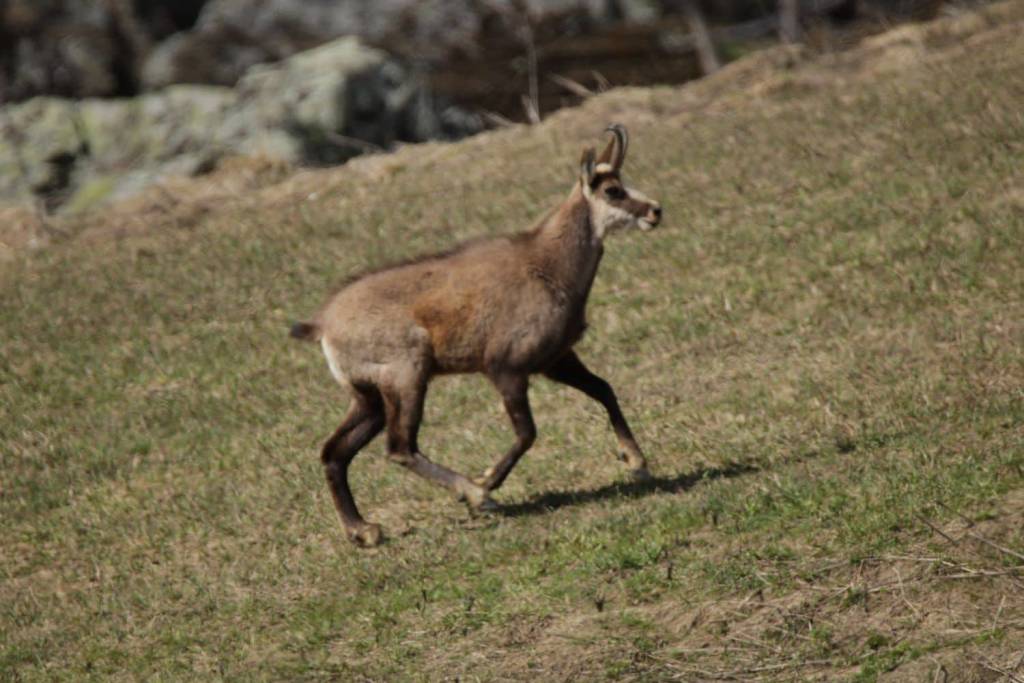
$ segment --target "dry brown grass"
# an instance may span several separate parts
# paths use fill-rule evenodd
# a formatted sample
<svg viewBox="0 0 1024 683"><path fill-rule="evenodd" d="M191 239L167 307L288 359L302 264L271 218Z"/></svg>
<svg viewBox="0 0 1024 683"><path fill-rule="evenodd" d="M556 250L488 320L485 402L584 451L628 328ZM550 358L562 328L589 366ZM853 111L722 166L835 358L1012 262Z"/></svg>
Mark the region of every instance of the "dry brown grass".
<svg viewBox="0 0 1024 683"><path fill-rule="evenodd" d="M1024 3L1013 2L875 40L859 52L817 57L783 48L754 56L684 89L619 89L538 125L493 132L455 145L418 145L335 169L297 172L254 160L233 160L209 176L170 184L101 213L52 219L43 249L8 248L0 273L0 544L0 673L11 679L599 680L1012 680L1024 648L1022 500L1024 481L1024 170ZM613 382L658 475L649 486L622 482L602 414L583 400L538 381L532 393L542 437L500 493L501 514L476 518L434 489L405 477L370 449L355 462L354 487L369 519L385 525L390 543L361 552L344 542L323 483L315 449L345 408L315 352L286 342L287 323L309 312L346 272L526 225L567 190L579 151L610 120L623 121L634 133L629 178L663 199L668 224L654 233L613 238L595 288L582 355ZM479 379L449 379L433 388L422 442L437 459L472 474L483 469L511 439L498 400ZM18 213L4 228L31 239L34 216Z"/></svg>

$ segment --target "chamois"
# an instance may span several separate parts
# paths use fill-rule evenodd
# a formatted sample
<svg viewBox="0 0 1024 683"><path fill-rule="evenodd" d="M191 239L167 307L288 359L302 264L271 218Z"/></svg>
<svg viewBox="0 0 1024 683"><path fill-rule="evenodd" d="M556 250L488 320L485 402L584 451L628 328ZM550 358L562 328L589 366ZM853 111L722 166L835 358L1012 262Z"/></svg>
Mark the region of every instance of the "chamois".
<svg viewBox="0 0 1024 683"><path fill-rule="evenodd" d="M450 490L477 510L495 507L488 493L500 487L518 460L533 444L537 433L528 400L529 376L537 373L581 391L604 406L620 445L620 455L637 478L649 477L644 457L623 415L611 385L588 370L573 349L585 331L585 306L603 251L603 238L611 231L633 226L649 231L661 221L660 204L623 184L620 173L628 145L627 130L615 123L606 129L613 134L599 159L592 147L583 151L579 177L568 197L527 232L468 243L452 251L374 271L356 278L329 299L312 321L293 325L291 336L320 343L333 377L352 394L351 406L341 425L323 446L321 456L329 486L349 540L369 547L381 542L381 527L361 518L348 484L347 469L354 456L386 426L388 459ZM417 441L427 387L433 376L454 373L484 373L500 392L517 437L513 446L475 481L425 458Z"/></svg>

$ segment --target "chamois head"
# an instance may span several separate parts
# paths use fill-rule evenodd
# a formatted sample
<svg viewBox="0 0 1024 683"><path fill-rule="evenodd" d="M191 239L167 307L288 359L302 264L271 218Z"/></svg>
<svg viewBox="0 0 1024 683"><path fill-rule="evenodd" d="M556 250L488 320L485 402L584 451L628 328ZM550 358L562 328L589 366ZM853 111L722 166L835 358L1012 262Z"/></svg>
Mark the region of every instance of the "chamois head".
<svg viewBox="0 0 1024 683"><path fill-rule="evenodd" d="M598 240L611 231L635 226L645 231L654 228L660 221L662 213L660 204L636 190L625 186L621 177L621 170L628 146L628 133L622 124L612 124L606 129L613 135L600 157L596 157L594 148L585 148L581 161L580 181L584 196L590 205L591 218Z"/></svg>

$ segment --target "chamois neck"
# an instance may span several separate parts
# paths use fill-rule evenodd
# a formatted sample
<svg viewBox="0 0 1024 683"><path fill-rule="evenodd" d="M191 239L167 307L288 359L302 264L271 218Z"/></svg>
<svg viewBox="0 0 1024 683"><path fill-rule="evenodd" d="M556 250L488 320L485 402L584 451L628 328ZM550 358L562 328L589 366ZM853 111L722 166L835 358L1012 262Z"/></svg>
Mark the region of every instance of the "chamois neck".
<svg viewBox="0 0 1024 683"><path fill-rule="evenodd" d="M570 299L582 301L587 297L603 251L601 241L595 235L591 221L590 208L578 182L565 201L548 215L541 225L536 235L537 258L535 265L541 269L548 280Z"/></svg>
<svg viewBox="0 0 1024 683"><path fill-rule="evenodd" d="M538 236L544 243L554 246L562 246L579 244L583 246L592 245L595 241L595 235L591 221L589 205L578 182L572 191L561 204L548 213L546 217L542 220L538 230Z"/></svg>

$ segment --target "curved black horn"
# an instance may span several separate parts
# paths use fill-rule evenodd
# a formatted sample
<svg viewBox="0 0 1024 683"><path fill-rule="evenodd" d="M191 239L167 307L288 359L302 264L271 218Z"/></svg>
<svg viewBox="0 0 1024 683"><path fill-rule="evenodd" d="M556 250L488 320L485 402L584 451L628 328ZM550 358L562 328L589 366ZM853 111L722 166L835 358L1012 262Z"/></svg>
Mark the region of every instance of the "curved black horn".
<svg viewBox="0 0 1024 683"><path fill-rule="evenodd" d="M628 147L628 133L625 127L621 124L613 123L606 128L606 132L611 132L617 141L617 148L616 153L611 161L612 165L616 170L620 169L624 161Z"/></svg>
<svg viewBox="0 0 1024 683"><path fill-rule="evenodd" d="M593 181L595 162L595 149L591 147L584 150L581 159L580 166L581 180L585 185L589 185Z"/></svg>

